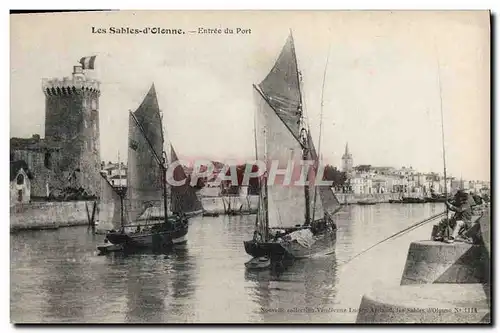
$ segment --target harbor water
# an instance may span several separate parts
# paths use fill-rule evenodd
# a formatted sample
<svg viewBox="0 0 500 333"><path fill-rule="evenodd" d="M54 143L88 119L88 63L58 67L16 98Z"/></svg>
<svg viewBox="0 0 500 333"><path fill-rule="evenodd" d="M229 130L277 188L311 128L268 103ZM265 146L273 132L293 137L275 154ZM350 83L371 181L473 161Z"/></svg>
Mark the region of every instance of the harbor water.
<svg viewBox="0 0 500 333"><path fill-rule="evenodd" d="M51 230L12 233L10 237L11 259L11 321L16 323L59 322L86 323L291 323L295 322L322 323L354 323L362 295L380 287L399 285L410 241L429 238L433 222L391 241L386 242L344 265L345 261L379 241L425 218L443 211L443 204L403 204L353 205L347 206L335 217L338 226L336 252L331 255L298 261L279 276L266 272L247 272L243 264L251 258L244 252L243 241L251 238L254 230L255 215L241 216L198 217L190 219L190 228L186 247L167 254L142 253L130 254L115 253L102 256L97 253L96 246L103 242L104 236L95 234L87 227L74 227Z"/></svg>

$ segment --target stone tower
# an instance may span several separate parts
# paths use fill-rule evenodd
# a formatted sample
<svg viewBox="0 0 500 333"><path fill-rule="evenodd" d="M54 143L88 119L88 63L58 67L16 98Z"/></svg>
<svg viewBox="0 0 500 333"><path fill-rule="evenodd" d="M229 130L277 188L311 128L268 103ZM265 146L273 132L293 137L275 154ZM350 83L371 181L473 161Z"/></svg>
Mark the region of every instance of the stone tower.
<svg viewBox="0 0 500 333"><path fill-rule="evenodd" d="M352 173L353 169L353 158L351 153L349 152L348 143L346 143L344 155L342 157L342 172L346 172L349 176Z"/></svg>
<svg viewBox="0 0 500 333"><path fill-rule="evenodd" d="M88 79L82 69L81 64L73 67L72 77L49 79L43 79L42 88L46 97L45 106L45 137L48 142L56 144L61 147L63 153L57 164L57 170L53 170L62 182L59 186L83 187L89 194L98 195L100 191L100 157L99 134L99 109L100 83L95 80Z"/></svg>

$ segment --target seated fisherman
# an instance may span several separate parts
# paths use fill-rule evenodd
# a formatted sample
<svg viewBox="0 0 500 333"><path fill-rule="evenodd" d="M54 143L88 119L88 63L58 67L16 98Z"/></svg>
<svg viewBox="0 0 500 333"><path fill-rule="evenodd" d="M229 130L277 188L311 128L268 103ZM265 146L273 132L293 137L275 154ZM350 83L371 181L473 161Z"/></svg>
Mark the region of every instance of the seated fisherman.
<svg viewBox="0 0 500 333"><path fill-rule="evenodd" d="M446 201L445 203L450 211L456 212L452 219L449 223L452 228L451 235L444 240L448 243L453 243L459 235L459 231L464 227L467 231L472 225L472 207L469 195L461 190L459 190L455 196L455 199L453 203Z"/></svg>

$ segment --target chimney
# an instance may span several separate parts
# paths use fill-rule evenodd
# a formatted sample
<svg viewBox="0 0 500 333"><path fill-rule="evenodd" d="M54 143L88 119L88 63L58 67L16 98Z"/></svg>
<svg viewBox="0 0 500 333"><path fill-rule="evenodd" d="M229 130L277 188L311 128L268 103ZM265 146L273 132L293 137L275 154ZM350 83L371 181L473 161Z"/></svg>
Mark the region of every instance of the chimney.
<svg viewBox="0 0 500 333"><path fill-rule="evenodd" d="M76 65L74 66L73 67L73 71L72 76L73 74L73 79L83 79L85 76L83 72L83 70L82 65Z"/></svg>

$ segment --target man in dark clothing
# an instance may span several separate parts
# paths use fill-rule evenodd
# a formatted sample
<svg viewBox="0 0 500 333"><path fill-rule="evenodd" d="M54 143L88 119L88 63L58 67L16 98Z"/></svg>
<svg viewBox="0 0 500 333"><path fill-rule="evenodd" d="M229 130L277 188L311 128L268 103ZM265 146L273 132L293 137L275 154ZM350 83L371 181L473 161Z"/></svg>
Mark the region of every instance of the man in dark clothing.
<svg viewBox="0 0 500 333"><path fill-rule="evenodd" d="M468 194L462 191L458 191L456 195L453 204L448 201L445 202L449 210L454 211L455 215L450 222L454 222L452 226L453 230L450 236L445 241L452 244L459 234L459 231L464 227L468 230L472 225L472 206L471 202L472 198L469 198Z"/></svg>

